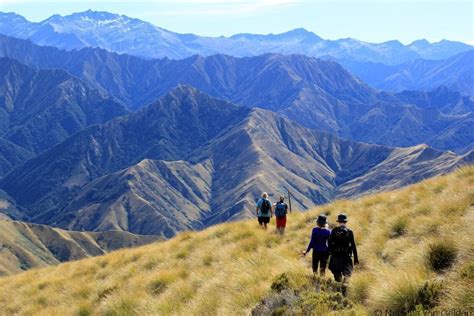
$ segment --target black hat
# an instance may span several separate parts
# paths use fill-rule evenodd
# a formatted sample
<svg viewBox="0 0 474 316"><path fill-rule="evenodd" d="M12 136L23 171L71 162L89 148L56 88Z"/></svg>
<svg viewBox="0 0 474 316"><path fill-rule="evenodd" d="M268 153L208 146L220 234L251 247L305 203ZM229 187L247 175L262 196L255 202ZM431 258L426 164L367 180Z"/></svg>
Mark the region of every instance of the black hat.
<svg viewBox="0 0 474 316"><path fill-rule="evenodd" d="M325 225L327 222L327 218L325 214L320 214L318 217L316 222L318 223L316 224Z"/></svg>
<svg viewBox="0 0 474 316"><path fill-rule="evenodd" d="M342 223L346 223L348 220L348 218L346 214L342 213L340 214L339 214L337 218L337 222Z"/></svg>

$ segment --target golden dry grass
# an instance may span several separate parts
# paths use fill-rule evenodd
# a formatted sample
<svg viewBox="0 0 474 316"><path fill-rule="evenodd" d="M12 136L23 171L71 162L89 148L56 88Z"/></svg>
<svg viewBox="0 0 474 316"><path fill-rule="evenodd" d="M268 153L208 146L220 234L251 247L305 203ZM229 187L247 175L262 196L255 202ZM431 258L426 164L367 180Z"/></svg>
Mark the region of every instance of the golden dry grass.
<svg viewBox="0 0 474 316"><path fill-rule="evenodd" d="M267 232L259 230L255 220L223 224L198 232L185 232L168 241L115 252L103 256L31 271L0 279L0 314L43 315L203 315L226 315L247 314L268 292L273 279L280 273L286 272L310 274L310 255L303 259L299 253L305 249L315 217L320 213L328 213L332 222L341 210L349 215L349 226L354 230L360 253L361 264L354 274L349 291L350 298L357 303L354 312L360 314L378 308L398 308L418 291L426 281L442 281L442 300L437 307L474 307L474 294L472 285L474 281L474 208L474 167L466 167L449 175L433 179L402 189L354 200L338 201L305 213L294 213L289 216L287 232L284 238L278 238L273 227ZM440 273L433 271L427 261L429 249L434 243L447 243L455 246L456 256L453 266Z"/></svg>

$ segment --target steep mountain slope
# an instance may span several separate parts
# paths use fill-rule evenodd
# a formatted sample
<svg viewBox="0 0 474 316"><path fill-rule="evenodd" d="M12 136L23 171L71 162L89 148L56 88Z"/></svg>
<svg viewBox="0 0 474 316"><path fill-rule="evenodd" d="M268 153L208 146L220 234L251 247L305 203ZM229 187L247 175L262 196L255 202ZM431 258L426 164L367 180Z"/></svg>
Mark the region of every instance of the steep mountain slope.
<svg viewBox="0 0 474 316"><path fill-rule="evenodd" d="M201 232L180 234L171 240L134 249L119 251L103 256L31 271L0 279L0 313L32 315L41 314L57 315L70 314L127 314L154 315L247 314L266 296L272 284L282 284L280 275L296 276L296 286L311 275L311 259L300 254L306 248L315 219L319 213L328 213L331 227L340 211L345 211L349 217L349 227L354 230L361 264L356 267L348 289L349 308L356 314L371 314L378 310L389 310L400 315L422 309L452 310L472 306L474 246L472 222L474 214L472 197L474 174L473 167L467 167L446 176L428 180L404 189L366 197L353 201L338 201L303 214L296 212L289 215L285 238L274 235L272 227L268 232L260 230L255 220L218 225ZM325 304L328 298L324 291L307 297L307 302L323 314L333 312L342 296L330 297L333 304ZM434 254L448 254L446 264L440 271L433 261Z"/></svg>
<svg viewBox="0 0 474 316"><path fill-rule="evenodd" d="M127 113L123 106L105 95L93 90L80 80L61 70L38 70L24 65L14 60L6 58L0 58L0 119L0 130L2 158L11 163L2 163L1 175L33 155L48 149L75 133L90 125L102 123L115 117Z"/></svg>
<svg viewBox="0 0 474 316"><path fill-rule="evenodd" d="M23 212L19 210L16 204L10 196L5 192L1 190L0 191L0 220L3 219L19 219L23 216L22 215Z"/></svg>
<svg viewBox="0 0 474 316"><path fill-rule="evenodd" d="M342 62L345 67L360 78L365 82L377 88L388 91L419 90L432 90L441 86L445 86L464 95L474 96L474 50L470 50L443 60L432 60L420 59L399 65L393 66L377 63L366 63L350 61Z"/></svg>
<svg viewBox="0 0 474 316"><path fill-rule="evenodd" d="M122 15L105 12L96 12L90 10L65 16L55 15L38 23L33 23L14 13L0 13L0 33L24 39L31 39L35 44L54 46L68 50L89 47L100 47L111 51L149 58L184 58L197 54L207 56L218 53L236 56L254 56L267 53L300 54L311 56L330 56L334 58L361 61L380 62L390 64L398 64L419 58L444 59L472 48L472 46L462 43L443 40L437 43L430 43L425 40L415 42L406 46L397 41L389 41L382 43L370 43L350 38L335 40L325 40L313 33L302 29L297 29L281 34L258 35L252 34L239 34L229 37L203 37L192 34L179 34L157 27L150 23Z"/></svg>
<svg viewBox="0 0 474 316"><path fill-rule="evenodd" d="M447 172L473 159L470 155L460 157L451 152L442 152L423 146L402 149L353 142L339 139L332 135L305 128L268 111L235 106L200 93L194 88L181 86L156 103L141 111L86 129L7 175L0 184L2 188L27 210L33 221L76 230L120 229L138 233L159 234L169 237L180 230L201 228L216 223L253 216L253 202L262 190L278 194L291 190L294 205L303 209L332 200L341 194L354 196L365 193L408 184L426 177Z"/></svg>
<svg viewBox="0 0 474 316"><path fill-rule="evenodd" d="M4 175L27 160L34 157L33 153L11 142L0 137L0 177Z"/></svg>
<svg viewBox="0 0 474 316"><path fill-rule="evenodd" d="M209 209L212 181L209 163L200 163L194 165L184 161L171 162L145 159L136 165L114 173L108 174L93 181L83 187L78 193L54 219L54 224L59 226L77 230L105 230L109 229L131 231L139 231L144 234L150 234L159 233L167 237L173 236L177 231L189 230L202 228L201 218Z"/></svg>
<svg viewBox="0 0 474 316"><path fill-rule="evenodd" d="M88 257L102 255L110 251L121 248L139 246L158 240L158 236L145 236L135 235L125 232L114 231L95 233L79 232L67 231L47 226L0 219L0 276L16 273L31 268L52 265L62 262L80 259Z"/></svg>
<svg viewBox="0 0 474 316"><path fill-rule="evenodd" d="M269 54L256 57L238 58L222 55L211 56L206 58L197 56L178 61L164 59L147 61L126 55L119 55L98 49L84 49L79 51L67 52L48 47L38 47L26 41L0 36L0 53L36 67L49 68L63 68L86 81L91 85L118 98L135 109L146 105L160 97L179 84L192 85L211 95L247 106L269 109L309 127L334 133L342 137L365 142L373 142L391 146L410 146L422 143L442 145L438 149L465 152L473 142L472 136L462 134L457 126L462 125L470 129L469 113L460 114L449 108L469 108L469 98L460 98L460 104L444 103L444 95L433 94L432 104L419 109L417 95L412 101L409 94L400 98L396 95L377 92L359 81L337 64L299 55L286 56ZM436 143L433 138L439 136L446 141ZM370 117L381 116L376 120ZM406 130L414 133L403 133Z"/></svg>

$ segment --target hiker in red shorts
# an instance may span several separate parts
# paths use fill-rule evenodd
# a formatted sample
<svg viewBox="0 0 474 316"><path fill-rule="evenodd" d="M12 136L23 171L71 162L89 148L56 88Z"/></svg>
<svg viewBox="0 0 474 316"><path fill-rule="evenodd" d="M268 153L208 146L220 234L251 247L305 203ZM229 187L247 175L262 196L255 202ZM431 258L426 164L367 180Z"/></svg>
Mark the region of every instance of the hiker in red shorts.
<svg viewBox="0 0 474 316"><path fill-rule="evenodd" d="M287 217L287 213L288 207L284 202L284 197L280 197L280 201L276 203L274 207L274 211L276 218L276 223L277 233L281 235L283 235L285 230Z"/></svg>

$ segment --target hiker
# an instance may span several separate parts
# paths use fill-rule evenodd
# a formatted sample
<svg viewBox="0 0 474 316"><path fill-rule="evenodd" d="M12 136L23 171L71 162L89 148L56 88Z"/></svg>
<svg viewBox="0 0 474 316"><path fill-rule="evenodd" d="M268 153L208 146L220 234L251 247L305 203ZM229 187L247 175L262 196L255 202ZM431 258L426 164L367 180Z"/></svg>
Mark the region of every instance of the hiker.
<svg viewBox="0 0 474 316"><path fill-rule="evenodd" d="M272 204L270 200L268 198L268 194L265 192L263 192L261 198L258 200L256 208L257 218L258 216L258 222L261 227L262 228L266 230L267 229L267 225L270 221L271 216L273 216Z"/></svg>
<svg viewBox="0 0 474 316"><path fill-rule="evenodd" d="M317 222L317 226L313 228L310 241L306 251L302 251L304 256L312 249L313 250L312 259L312 269L314 274L317 274L319 264L319 274L324 277L329 255L328 242L331 232L327 227L327 218L325 214L318 215Z"/></svg>
<svg viewBox="0 0 474 316"><path fill-rule="evenodd" d="M341 282L347 285L352 274L353 268L353 264L359 264L357 251L353 231L346 227L348 219L346 214L342 213L338 215L337 220L339 226L332 230L329 239L329 251L330 257L329 268L333 274L336 281ZM353 255L354 261L351 260Z"/></svg>
<svg viewBox="0 0 474 316"><path fill-rule="evenodd" d="M286 225L288 206L284 202L284 198L285 197L281 196L279 202L276 203L274 207L274 211L276 219L276 223L277 233L281 235L284 235Z"/></svg>

